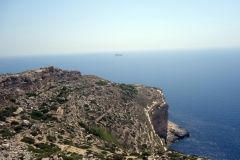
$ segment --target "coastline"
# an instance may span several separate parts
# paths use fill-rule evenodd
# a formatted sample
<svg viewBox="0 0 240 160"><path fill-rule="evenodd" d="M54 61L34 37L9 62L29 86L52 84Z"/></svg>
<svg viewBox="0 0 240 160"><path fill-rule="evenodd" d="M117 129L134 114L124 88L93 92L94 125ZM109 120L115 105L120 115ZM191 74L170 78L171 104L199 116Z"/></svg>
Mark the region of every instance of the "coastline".
<svg viewBox="0 0 240 160"><path fill-rule="evenodd" d="M168 120L168 124L167 137L167 144L168 146L173 143L177 141L190 136L190 133L186 130L184 129L180 126Z"/></svg>

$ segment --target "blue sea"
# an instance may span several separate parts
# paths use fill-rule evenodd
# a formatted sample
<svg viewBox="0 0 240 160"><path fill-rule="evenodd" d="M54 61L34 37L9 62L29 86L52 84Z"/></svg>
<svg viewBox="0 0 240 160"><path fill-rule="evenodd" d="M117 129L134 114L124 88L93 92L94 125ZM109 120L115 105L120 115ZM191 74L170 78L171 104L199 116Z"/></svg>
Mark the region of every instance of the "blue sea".
<svg viewBox="0 0 240 160"><path fill-rule="evenodd" d="M0 57L0 74L7 73L18 73L27 70L37 69L51 65L62 69L73 70L79 70L84 75L92 74L111 81L119 83L136 84L143 84L149 86L161 87L169 106L169 119L178 124L189 131L191 135L190 137L179 141L170 146L170 148L187 154L191 154L208 157L217 160L235 160L240 159L240 49L203 49L201 50L184 50L131 52L78 54L66 54L66 55L11 57ZM115 54L123 54L123 56L115 56Z"/></svg>

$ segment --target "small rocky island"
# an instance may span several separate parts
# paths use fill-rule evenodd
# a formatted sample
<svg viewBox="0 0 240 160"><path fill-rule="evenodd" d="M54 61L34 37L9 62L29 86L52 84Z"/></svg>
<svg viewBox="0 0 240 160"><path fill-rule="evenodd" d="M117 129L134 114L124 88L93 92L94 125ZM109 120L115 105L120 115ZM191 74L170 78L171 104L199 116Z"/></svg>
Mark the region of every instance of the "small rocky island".
<svg viewBox="0 0 240 160"><path fill-rule="evenodd" d="M172 122L168 121L168 105L160 88L150 87L138 84L134 85L126 84L119 84L105 80L93 75L83 75L78 71L69 71L56 68L50 67L27 71L17 74L8 74L0 75L0 159L40 159L45 160L86 159L111 159L115 160L122 159L165 159L205 159L195 156L185 155L175 151L168 151L168 145L179 139L189 136L188 132Z"/></svg>
<svg viewBox="0 0 240 160"><path fill-rule="evenodd" d="M115 56L123 56L123 54L115 54Z"/></svg>

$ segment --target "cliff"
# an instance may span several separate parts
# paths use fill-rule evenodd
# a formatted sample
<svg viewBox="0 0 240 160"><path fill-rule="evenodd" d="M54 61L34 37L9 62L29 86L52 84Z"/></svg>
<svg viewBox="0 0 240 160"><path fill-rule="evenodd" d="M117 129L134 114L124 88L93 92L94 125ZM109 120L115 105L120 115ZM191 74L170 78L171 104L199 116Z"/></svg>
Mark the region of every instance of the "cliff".
<svg viewBox="0 0 240 160"><path fill-rule="evenodd" d="M108 81L92 75L86 76L82 76L80 72L76 71L67 71L52 67L48 67L37 70L29 71L17 74L6 74L0 76L0 123L1 127L0 132L1 140L0 144L4 150L0 151L2 155L6 154L11 157L22 155L26 159L33 157L40 157L58 155L64 157L69 156L68 152L84 156L94 153L94 157L110 158L117 159L113 156L120 156L125 157L129 155L137 157L142 156L141 153L162 153L167 151L168 137L168 105L160 88L149 87L142 85L135 85L119 84ZM3 140L8 137L10 141ZM172 129L170 133L175 133Z"/></svg>

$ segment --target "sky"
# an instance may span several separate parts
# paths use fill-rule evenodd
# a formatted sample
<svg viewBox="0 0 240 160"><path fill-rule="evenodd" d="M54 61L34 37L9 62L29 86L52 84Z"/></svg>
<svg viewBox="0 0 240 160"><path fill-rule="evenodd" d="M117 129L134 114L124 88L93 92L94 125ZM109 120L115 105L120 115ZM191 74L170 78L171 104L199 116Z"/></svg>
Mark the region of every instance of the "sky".
<svg viewBox="0 0 240 160"><path fill-rule="evenodd" d="M71 0L67 1L63 0L43 0L39 1L27 0L0 0L0 56L13 55L11 56L28 55L59 54L100 52L153 50L170 49L212 48L240 48L240 0L139 0Z"/></svg>

